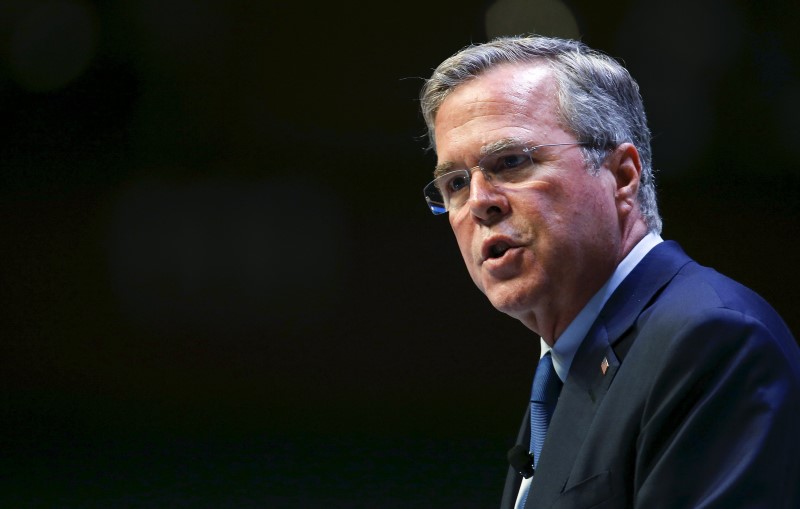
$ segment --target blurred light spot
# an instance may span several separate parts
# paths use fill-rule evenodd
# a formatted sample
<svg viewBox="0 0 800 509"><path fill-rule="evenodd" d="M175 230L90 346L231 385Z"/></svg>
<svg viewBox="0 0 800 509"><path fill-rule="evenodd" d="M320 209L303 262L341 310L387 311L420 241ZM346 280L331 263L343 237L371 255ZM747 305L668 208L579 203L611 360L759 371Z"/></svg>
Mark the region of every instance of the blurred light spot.
<svg viewBox="0 0 800 509"><path fill-rule="evenodd" d="M93 8L82 1L60 0L42 2L35 7L21 14L14 22L10 37L8 63L12 76L21 87L31 91L49 91L61 88L82 74L88 66L94 55L97 36L97 18Z"/></svg>
<svg viewBox="0 0 800 509"><path fill-rule="evenodd" d="M330 193L308 182L264 181L252 182L215 179L188 183L140 181L123 192L116 202L109 242L109 260L112 278L124 314L133 322L149 330L227 333L245 330L262 330L288 322L326 320L337 308L337 302L341 302L341 281L345 272L345 227L340 205Z"/></svg>
<svg viewBox="0 0 800 509"><path fill-rule="evenodd" d="M507 35L514 35L532 33L543 35L577 39L579 35L578 25L572 12L559 0L498 0L488 8L485 17L486 31L489 38Z"/></svg>

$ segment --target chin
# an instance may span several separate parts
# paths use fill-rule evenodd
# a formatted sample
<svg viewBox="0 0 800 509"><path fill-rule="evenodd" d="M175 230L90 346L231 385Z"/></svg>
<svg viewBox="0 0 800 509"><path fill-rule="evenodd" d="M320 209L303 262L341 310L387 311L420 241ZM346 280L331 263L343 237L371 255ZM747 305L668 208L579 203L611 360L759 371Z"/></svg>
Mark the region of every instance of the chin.
<svg viewBox="0 0 800 509"><path fill-rule="evenodd" d="M508 315L518 319L525 315L529 314L533 306L533 291L522 288L491 288L486 294L493 307L502 312Z"/></svg>

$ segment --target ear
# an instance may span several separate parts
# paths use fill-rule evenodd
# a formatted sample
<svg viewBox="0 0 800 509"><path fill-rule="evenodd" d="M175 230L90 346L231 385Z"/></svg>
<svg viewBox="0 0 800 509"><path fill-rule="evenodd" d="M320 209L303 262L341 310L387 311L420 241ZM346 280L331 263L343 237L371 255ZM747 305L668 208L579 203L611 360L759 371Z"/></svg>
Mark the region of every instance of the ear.
<svg viewBox="0 0 800 509"><path fill-rule="evenodd" d="M617 147L608 159L608 168L614 176L616 184L615 193L615 199L618 209L621 214L627 214L636 207L642 167L638 151L634 145L630 143L623 143Z"/></svg>

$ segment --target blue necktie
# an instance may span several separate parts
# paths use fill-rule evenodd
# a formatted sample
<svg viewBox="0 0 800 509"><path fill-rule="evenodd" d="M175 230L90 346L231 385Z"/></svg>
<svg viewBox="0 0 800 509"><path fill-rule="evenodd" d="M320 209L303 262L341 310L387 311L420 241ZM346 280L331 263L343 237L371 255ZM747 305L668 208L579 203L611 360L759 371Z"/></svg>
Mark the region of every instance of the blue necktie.
<svg viewBox="0 0 800 509"><path fill-rule="evenodd" d="M534 456L534 468L538 462L551 417L555 408L562 384L554 368L550 350L540 360L535 373L531 395L531 451Z"/></svg>

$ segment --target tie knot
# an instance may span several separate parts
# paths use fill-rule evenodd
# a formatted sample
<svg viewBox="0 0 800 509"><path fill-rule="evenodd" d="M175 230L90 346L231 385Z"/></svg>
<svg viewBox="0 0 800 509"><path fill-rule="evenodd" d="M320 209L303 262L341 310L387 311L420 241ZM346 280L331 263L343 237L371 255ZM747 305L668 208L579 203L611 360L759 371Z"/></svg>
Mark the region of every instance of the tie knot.
<svg viewBox="0 0 800 509"><path fill-rule="evenodd" d="M540 360L535 373L531 396L531 401L536 402L554 404L558 397L562 383L555 370L552 359L551 352L548 351Z"/></svg>

